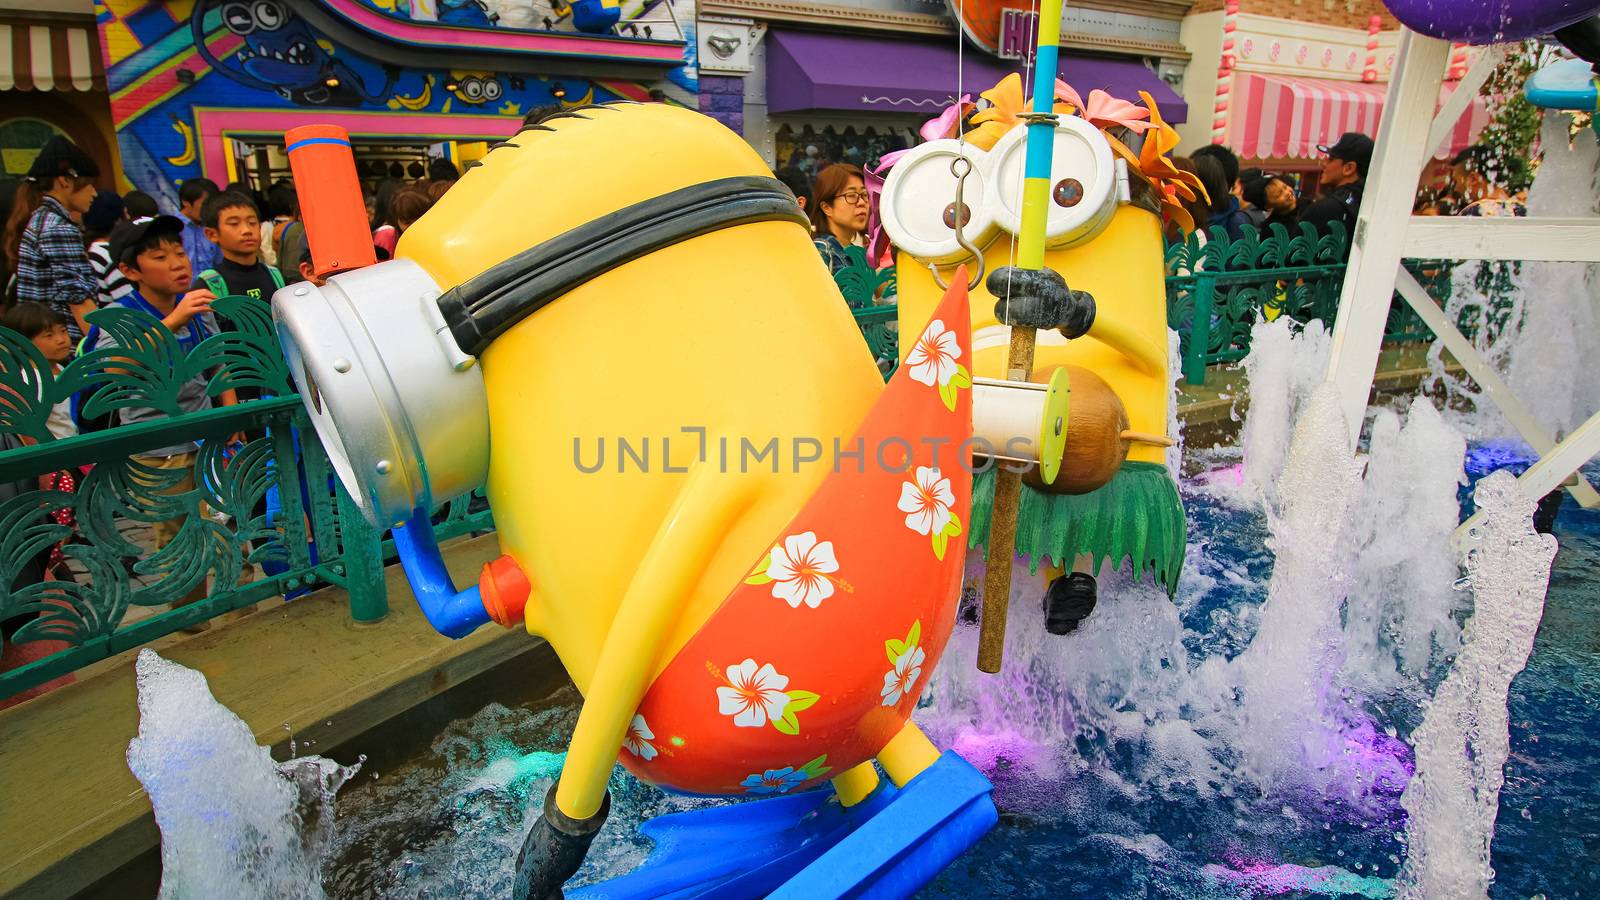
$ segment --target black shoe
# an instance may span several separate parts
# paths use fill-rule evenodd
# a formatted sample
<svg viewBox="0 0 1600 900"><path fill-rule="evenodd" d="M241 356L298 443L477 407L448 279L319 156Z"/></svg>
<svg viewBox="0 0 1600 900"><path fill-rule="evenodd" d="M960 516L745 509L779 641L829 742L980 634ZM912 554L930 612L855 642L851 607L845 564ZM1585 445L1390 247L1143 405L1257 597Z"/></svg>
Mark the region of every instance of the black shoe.
<svg viewBox="0 0 1600 900"><path fill-rule="evenodd" d="M1578 57L1590 63L1595 69L1596 73L1600 75L1600 16L1594 16L1553 32L1556 38Z"/></svg>
<svg viewBox="0 0 1600 900"><path fill-rule="evenodd" d="M1055 579L1048 587L1044 600L1047 632L1053 635L1066 635L1072 633L1094 611L1097 600L1097 582L1091 574L1073 572Z"/></svg>
<svg viewBox="0 0 1600 900"><path fill-rule="evenodd" d="M1541 498L1536 507L1533 517L1533 524L1536 531L1542 534L1552 534L1554 525L1562 502L1565 489L1558 487Z"/></svg>
<svg viewBox="0 0 1600 900"><path fill-rule="evenodd" d="M516 900L544 900L562 897L562 887L581 867L591 843L608 816L610 804L609 791L605 796L598 812L585 820L574 820L560 810L555 802L557 784L552 784L546 797L542 814L526 838L517 859L517 871L513 895Z"/></svg>

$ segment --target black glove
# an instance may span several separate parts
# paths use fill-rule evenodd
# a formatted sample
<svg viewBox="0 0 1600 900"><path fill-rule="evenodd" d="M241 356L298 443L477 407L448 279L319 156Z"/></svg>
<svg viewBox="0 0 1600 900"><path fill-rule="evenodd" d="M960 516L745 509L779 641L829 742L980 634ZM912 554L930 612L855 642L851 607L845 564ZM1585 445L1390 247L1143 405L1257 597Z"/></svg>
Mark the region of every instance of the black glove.
<svg viewBox="0 0 1600 900"><path fill-rule="evenodd" d="M1006 265L993 271L986 279L986 288L997 300L995 310L996 319L1009 326L1046 330L1057 329L1068 339L1080 337L1088 332L1095 318L1095 300L1088 292L1071 290L1059 273L1050 269L1030 270Z"/></svg>
<svg viewBox="0 0 1600 900"><path fill-rule="evenodd" d="M555 802L557 784L552 784L546 796L542 814L525 839L517 860L517 873L513 888L514 900L548 900L562 897L562 886L581 868L590 845L609 814L610 798L607 792L600 809L594 816L584 820L573 820L560 811Z"/></svg>

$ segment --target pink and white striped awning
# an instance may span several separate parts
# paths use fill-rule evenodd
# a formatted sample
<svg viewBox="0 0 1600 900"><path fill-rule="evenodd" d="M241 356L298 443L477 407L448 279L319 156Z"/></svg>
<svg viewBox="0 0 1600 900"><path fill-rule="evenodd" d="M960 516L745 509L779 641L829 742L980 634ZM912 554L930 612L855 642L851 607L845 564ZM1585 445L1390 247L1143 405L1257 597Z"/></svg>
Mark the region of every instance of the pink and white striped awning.
<svg viewBox="0 0 1600 900"><path fill-rule="evenodd" d="M1225 143L1245 159L1317 158L1320 154L1316 146L1333 144L1342 134L1353 131L1376 137L1387 90L1387 84L1305 78L1244 72L1236 73ZM1449 140L1435 154L1446 159L1473 143L1490 119L1484 99L1476 97L1454 129ZM1440 104L1455 90L1455 82L1446 82L1440 96Z"/></svg>

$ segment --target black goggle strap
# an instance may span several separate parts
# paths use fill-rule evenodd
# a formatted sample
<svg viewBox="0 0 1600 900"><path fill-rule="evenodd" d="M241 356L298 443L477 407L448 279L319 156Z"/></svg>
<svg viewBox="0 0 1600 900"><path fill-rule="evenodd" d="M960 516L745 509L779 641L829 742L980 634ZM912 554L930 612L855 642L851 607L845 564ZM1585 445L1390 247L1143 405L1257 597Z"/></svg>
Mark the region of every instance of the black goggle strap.
<svg viewBox="0 0 1600 900"><path fill-rule="evenodd" d="M774 178L750 176L721 179L674 191L621 209L557 236L497 264L439 297L438 302L443 318L461 350L478 356L494 339L525 318L585 282L633 260L700 235L743 224L770 221L789 221L809 230L809 223L786 186Z"/></svg>

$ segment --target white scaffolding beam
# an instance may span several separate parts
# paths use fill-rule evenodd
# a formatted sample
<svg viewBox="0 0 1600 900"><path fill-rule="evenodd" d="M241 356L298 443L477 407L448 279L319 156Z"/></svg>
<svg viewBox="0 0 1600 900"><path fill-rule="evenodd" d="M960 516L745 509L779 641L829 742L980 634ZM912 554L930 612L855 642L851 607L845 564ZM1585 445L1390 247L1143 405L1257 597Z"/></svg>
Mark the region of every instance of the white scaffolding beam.
<svg viewBox="0 0 1600 900"><path fill-rule="evenodd" d="M1484 217L1441 218L1411 216L1411 206L1426 158L1439 146L1506 52L1495 47L1478 61L1437 115L1433 115L1451 45L1405 30L1400 41L1398 64L1390 86L1353 240L1326 377L1337 386L1353 450L1359 441L1392 299L1396 288L1541 458L1518 481L1527 496L1534 500L1565 484L1584 507L1600 507L1600 495L1577 470L1600 451L1600 413L1558 443L1400 263L1406 258L1600 262L1600 222L1595 219ZM1457 545L1465 549L1476 540L1476 515L1456 532ZM1532 302L1550 302L1557 298L1534 298Z"/></svg>

